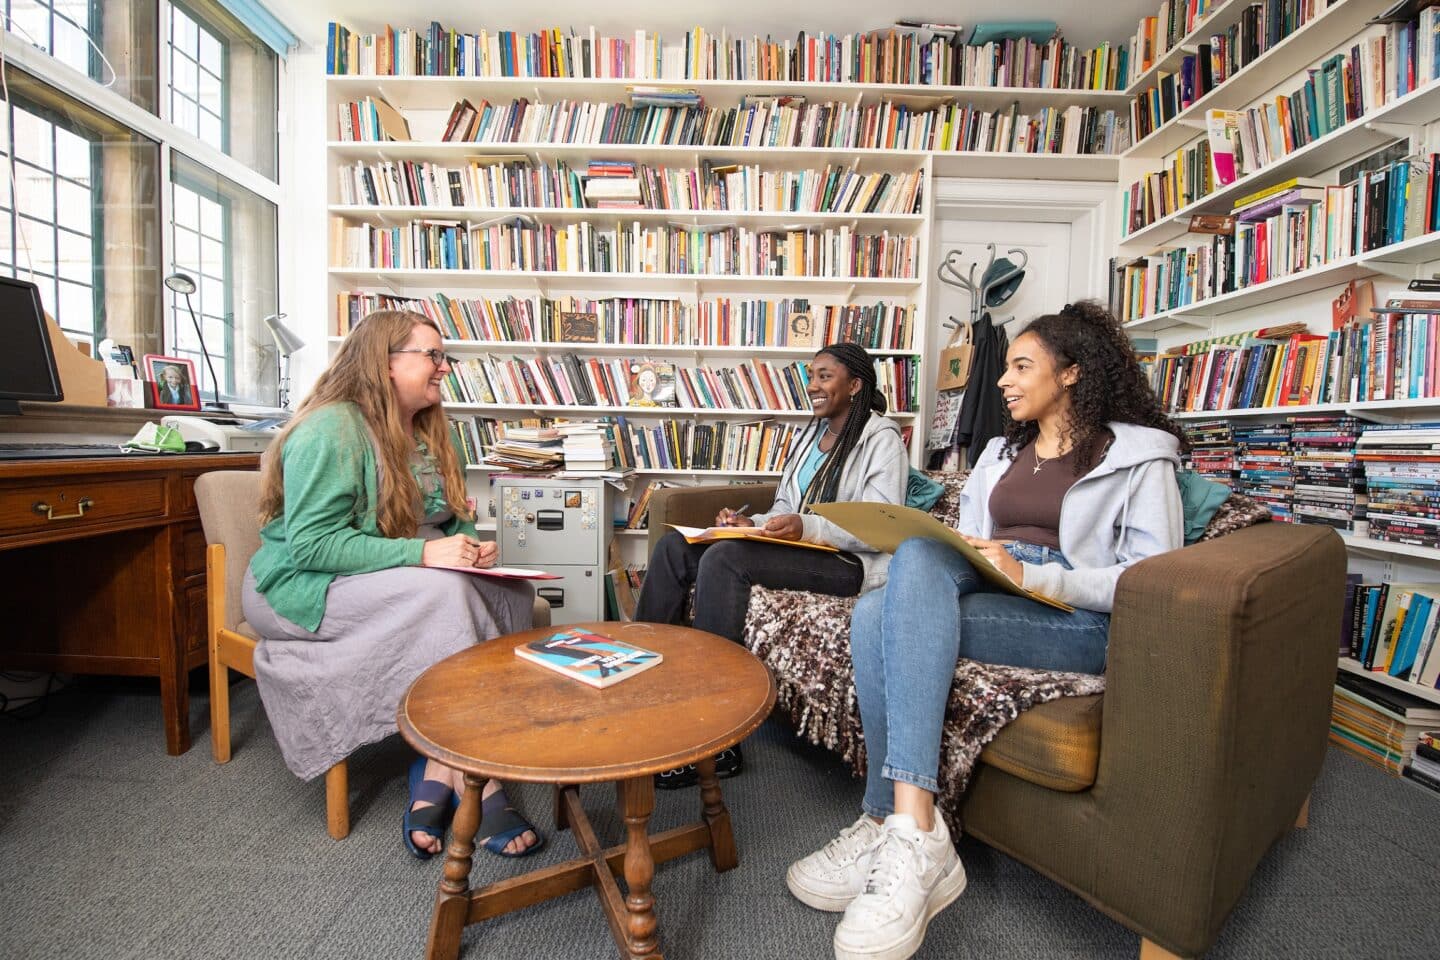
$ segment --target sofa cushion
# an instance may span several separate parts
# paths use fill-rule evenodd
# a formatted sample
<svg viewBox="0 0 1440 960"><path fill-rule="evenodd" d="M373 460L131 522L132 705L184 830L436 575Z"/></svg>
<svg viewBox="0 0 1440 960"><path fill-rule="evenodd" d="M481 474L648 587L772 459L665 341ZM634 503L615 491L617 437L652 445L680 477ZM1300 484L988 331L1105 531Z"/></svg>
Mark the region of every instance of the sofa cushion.
<svg viewBox="0 0 1440 960"><path fill-rule="evenodd" d="M1054 790L1076 792L1087 788L1095 782L1098 766L1102 706L1101 694L1064 697L1037 705L1006 725L980 753L980 761L1020 778Z"/></svg>

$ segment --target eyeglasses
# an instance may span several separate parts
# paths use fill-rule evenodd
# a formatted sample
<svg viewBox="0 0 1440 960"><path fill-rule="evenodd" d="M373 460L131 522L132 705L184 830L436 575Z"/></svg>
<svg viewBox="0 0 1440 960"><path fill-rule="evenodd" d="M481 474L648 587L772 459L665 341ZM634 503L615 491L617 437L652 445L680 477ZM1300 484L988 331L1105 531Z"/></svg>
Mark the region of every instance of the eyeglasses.
<svg viewBox="0 0 1440 960"><path fill-rule="evenodd" d="M392 354L411 353L426 355L437 369L447 364L452 366L459 362L456 358L438 349L403 348L388 351Z"/></svg>

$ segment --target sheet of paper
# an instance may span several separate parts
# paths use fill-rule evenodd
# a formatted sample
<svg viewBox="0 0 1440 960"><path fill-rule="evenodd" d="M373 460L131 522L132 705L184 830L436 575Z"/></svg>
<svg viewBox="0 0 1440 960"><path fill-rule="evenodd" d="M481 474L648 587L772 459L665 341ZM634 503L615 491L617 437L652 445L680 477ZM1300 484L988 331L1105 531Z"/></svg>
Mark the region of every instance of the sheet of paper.
<svg viewBox="0 0 1440 960"><path fill-rule="evenodd" d="M707 543L731 539L755 541L829 552L840 552L835 546L796 540L787 540L764 535L759 527L733 526L701 528L667 524L679 532L691 543Z"/></svg>
<svg viewBox="0 0 1440 960"><path fill-rule="evenodd" d="M434 569L442 569L483 576L513 579L528 579L539 580L562 579L559 575L552 574L544 571L526 568L498 566L484 568L452 566L438 566Z"/></svg>
<svg viewBox="0 0 1440 960"><path fill-rule="evenodd" d="M1012 594L1028 597L1058 609L1073 612L1073 606L1027 590L1013 582L964 539L959 532L926 512L906 506L872 502L849 502L812 505L813 512L828 519L877 550L893 553L904 540L914 537L933 539L949 545L966 557L986 580Z"/></svg>

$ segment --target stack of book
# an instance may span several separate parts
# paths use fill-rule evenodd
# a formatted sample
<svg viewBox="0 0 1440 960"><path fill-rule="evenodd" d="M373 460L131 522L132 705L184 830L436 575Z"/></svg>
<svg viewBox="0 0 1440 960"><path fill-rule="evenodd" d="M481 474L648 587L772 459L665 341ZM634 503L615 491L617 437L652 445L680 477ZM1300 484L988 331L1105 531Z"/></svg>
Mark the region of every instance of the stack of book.
<svg viewBox="0 0 1440 960"><path fill-rule="evenodd" d="M1372 539L1429 547L1440 547L1440 423L1368 425L1356 441L1356 458L1363 466L1369 504L1367 508L1368 536Z"/></svg>
<svg viewBox="0 0 1440 960"><path fill-rule="evenodd" d="M560 437L564 459L564 466L567 471L593 473L605 472L612 468L612 442L606 438L604 427L600 423L592 421L573 421L557 424L555 428Z"/></svg>
<svg viewBox="0 0 1440 960"><path fill-rule="evenodd" d="M1235 441L1232 423L1227 420L1208 420L1185 423L1184 430L1191 444L1191 449L1188 455L1188 466L1202 477L1235 489L1237 463Z"/></svg>
<svg viewBox="0 0 1440 960"><path fill-rule="evenodd" d="M1429 789L1440 792L1440 731L1433 730L1420 733L1411 765L1404 771L1406 776Z"/></svg>
<svg viewBox="0 0 1440 960"><path fill-rule="evenodd" d="M1361 583L1356 587L1347 652L1364 670L1434 690L1440 674L1440 651L1434 642L1440 622L1440 583L1397 583L1383 582L1376 584Z"/></svg>
<svg viewBox="0 0 1440 960"><path fill-rule="evenodd" d="M1354 450L1359 428L1356 418L1345 416L1301 416L1288 418L1291 428L1292 469L1294 476L1292 511L1296 522L1326 525L1345 533L1364 535L1366 531L1366 497L1363 474L1358 470Z"/></svg>
<svg viewBox="0 0 1440 960"><path fill-rule="evenodd" d="M598 160L589 161L583 193L588 207L599 209L614 209L637 208L642 206L640 182L636 175L636 166L632 161Z"/></svg>
<svg viewBox="0 0 1440 960"><path fill-rule="evenodd" d="M488 465L521 472L546 472L560 467L565 459L559 432L550 427L506 427L502 438L490 446L484 461Z"/></svg>
<svg viewBox="0 0 1440 960"><path fill-rule="evenodd" d="M1440 724L1440 707L1412 695L1382 685L1358 675L1342 672L1336 677L1329 739L1333 745L1397 777L1411 762L1421 734Z"/></svg>
<svg viewBox="0 0 1440 960"><path fill-rule="evenodd" d="M1289 424L1261 424L1234 427L1234 436L1236 444L1239 492L1265 504L1275 520L1290 522L1293 518L1291 503L1294 482Z"/></svg>
<svg viewBox="0 0 1440 960"><path fill-rule="evenodd" d="M635 530L647 529L648 521L648 511L651 498L656 490L674 486L671 482L659 480L651 480L637 493L628 513L625 528Z"/></svg>

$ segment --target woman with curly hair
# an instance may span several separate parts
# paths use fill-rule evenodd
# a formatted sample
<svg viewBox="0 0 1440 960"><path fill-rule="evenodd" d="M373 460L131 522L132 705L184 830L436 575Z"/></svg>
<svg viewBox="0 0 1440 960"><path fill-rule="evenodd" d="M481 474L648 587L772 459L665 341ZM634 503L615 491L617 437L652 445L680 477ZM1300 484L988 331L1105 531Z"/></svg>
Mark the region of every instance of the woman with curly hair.
<svg viewBox="0 0 1440 960"><path fill-rule="evenodd" d="M988 443L962 491L958 530L985 558L1018 585L1075 607L1071 613L993 588L960 553L936 541L916 537L902 543L893 556L886 587L861 597L852 614L851 638L855 680L869 758L862 816L826 846L789 867L786 884L799 900L819 909L845 912L833 938L837 960L903 960L920 947L929 919L961 894L967 879L946 824L935 812L942 728L957 658L1043 669L1096 673L1104 670L1110 612L1119 575L1132 563L1182 546L1182 511L1176 473L1183 436L1162 411L1118 322L1100 304L1088 301L1036 319L1010 346L999 385L1008 416L1005 434Z"/></svg>

